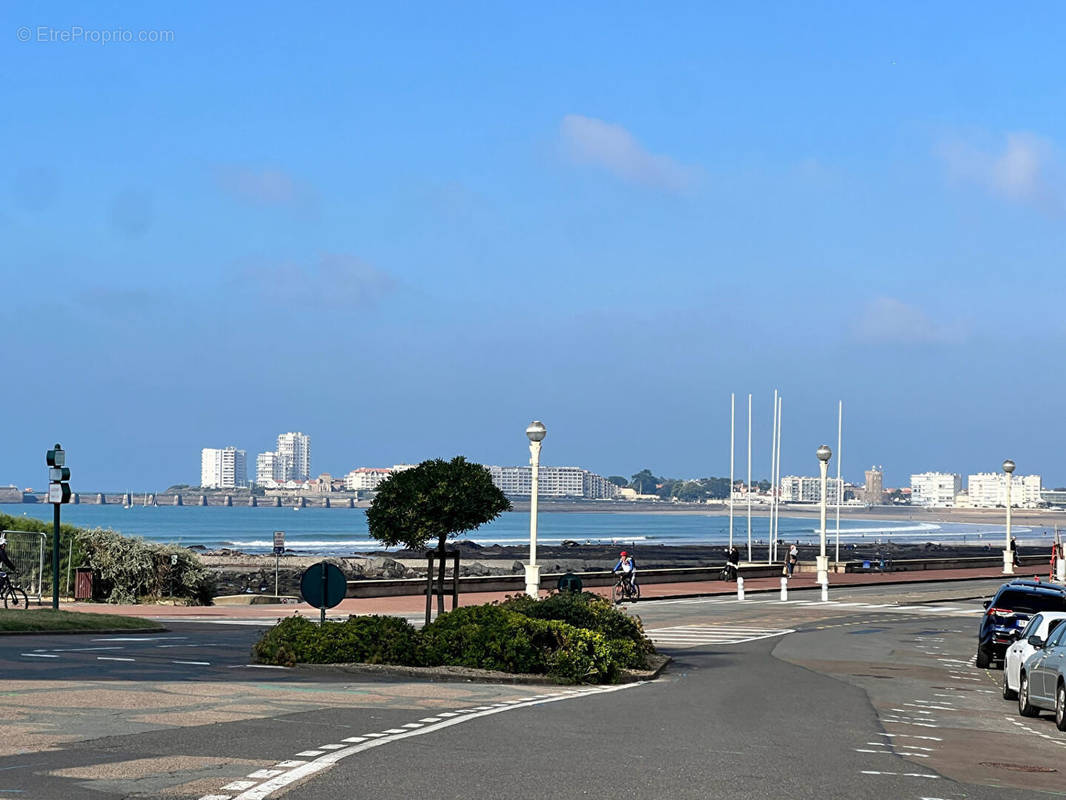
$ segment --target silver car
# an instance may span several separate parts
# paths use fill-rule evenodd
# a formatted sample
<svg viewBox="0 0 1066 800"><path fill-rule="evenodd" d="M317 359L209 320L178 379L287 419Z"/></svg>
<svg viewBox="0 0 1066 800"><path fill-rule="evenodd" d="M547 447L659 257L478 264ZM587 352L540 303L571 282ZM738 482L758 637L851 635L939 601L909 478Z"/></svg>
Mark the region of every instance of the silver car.
<svg viewBox="0 0 1066 800"><path fill-rule="evenodd" d="M1056 725L1060 731L1066 731L1066 658L1066 624L1060 624L1050 635L1046 642L1037 635L1030 636L1027 642L1035 648L1035 652L1022 664L1019 677L1018 702L1019 713L1023 716L1034 717L1042 710L1054 710Z"/></svg>
<svg viewBox="0 0 1066 800"><path fill-rule="evenodd" d="M1021 632L1016 641L1005 649L1002 692L1004 699L1013 700L1017 698L1021 665L1037 650L1028 640L1032 635L1046 641L1050 635L1066 617L1066 612L1041 612L1033 617Z"/></svg>

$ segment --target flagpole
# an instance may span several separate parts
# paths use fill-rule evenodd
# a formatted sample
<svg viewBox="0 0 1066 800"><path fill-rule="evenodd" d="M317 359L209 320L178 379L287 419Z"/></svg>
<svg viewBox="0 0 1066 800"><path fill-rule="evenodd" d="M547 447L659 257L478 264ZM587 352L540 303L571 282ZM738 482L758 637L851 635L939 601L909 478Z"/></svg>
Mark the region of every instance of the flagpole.
<svg viewBox="0 0 1066 800"><path fill-rule="evenodd" d="M839 565L840 557L840 513L843 490L841 478L842 431L842 400L838 402L838 442L836 454L837 464L837 491L836 514L836 529L835 562Z"/></svg>
<svg viewBox="0 0 1066 800"><path fill-rule="evenodd" d="M748 428L747 455L747 527L748 549L748 562L752 562L752 520L751 516L752 508L752 498L751 500L752 488L752 419L751 415L752 407L752 394L749 392L748 401L748 405L747 424Z"/></svg>
<svg viewBox="0 0 1066 800"><path fill-rule="evenodd" d="M776 477L778 489L777 501L775 505L774 526L774 560L777 560L779 543L780 501L781 473L780 463L782 440L783 418L783 395L778 395L777 449L776 458Z"/></svg>
<svg viewBox="0 0 1066 800"><path fill-rule="evenodd" d="M775 388L773 400L773 416L771 450L770 491L769 516L768 523L769 525L767 542L768 546L768 564L773 564L771 543L773 527L773 515L775 494L774 475L774 470L776 455L777 423L777 397L778 393Z"/></svg>
<svg viewBox="0 0 1066 800"><path fill-rule="evenodd" d="M731 393L731 427L730 450L730 477L729 500L729 548L731 551L733 546L734 526L734 465L735 443L735 393Z"/></svg>

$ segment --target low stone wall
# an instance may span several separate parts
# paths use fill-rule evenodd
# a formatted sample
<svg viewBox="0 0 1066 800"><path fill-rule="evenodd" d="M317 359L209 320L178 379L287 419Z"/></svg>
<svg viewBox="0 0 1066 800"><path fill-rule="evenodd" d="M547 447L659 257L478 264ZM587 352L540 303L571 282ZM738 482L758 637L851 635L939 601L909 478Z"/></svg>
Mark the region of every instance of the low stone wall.
<svg viewBox="0 0 1066 800"><path fill-rule="evenodd" d="M369 579L348 581L347 597L362 598L408 595L425 595L427 578L398 578L394 579ZM888 562L888 571L940 570L951 569L982 569L1000 566L1003 558L997 553L995 557L970 557L942 559L904 559ZM719 580L724 563L709 566L639 570L639 579L642 584L660 584ZM459 592L522 592L525 587L524 575L497 575L493 576L460 576ZM781 576L782 563L769 564L741 564L739 574L746 578ZM585 587L611 586L616 577L608 571L574 572ZM1024 577L1027 571L1043 574L1048 568L1047 559L1042 556L1021 556L1019 577ZM830 565L835 572L876 572L880 562L872 561L868 570L862 561L848 561ZM554 588L562 574L558 573L541 574L541 587ZM798 568L799 572L814 572L814 562L801 562ZM451 580L450 576L446 586L450 590Z"/></svg>

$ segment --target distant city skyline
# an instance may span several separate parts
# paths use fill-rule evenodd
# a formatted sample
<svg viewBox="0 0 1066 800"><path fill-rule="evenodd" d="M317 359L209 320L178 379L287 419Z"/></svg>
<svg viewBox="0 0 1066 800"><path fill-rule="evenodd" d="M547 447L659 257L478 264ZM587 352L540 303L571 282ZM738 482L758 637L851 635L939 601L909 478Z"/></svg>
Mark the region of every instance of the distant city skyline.
<svg viewBox="0 0 1066 800"><path fill-rule="evenodd" d="M44 451L58 440L68 449L73 486L109 490L196 482L196 449L237 444L253 458L292 425L315 439L314 473L463 455L484 464L525 464L529 421L545 421L544 463L631 475L644 468L676 478L729 475L729 393L737 393L737 470L745 470L747 392L754 394L754 476L769 474L772 391L783 392L782 474L813 474L818 444L835 446L837 401L844 401L843 473L854 483L872 463L885 466L885 486L906 486L911 472L995 472L1006 457L1050 486L1066 486L1066 432L1059 423L1066 376L1053 365L1066 337L1061 311L1066 243L1066 85L1048 57L1061 49L1058 5L934 4L680 4L515 5L346 5L331 9L329 22L270 1L256 6L196 4L116 5L103 12L67 1L38 6L16 1L0 5L8 109L0 140L11 157L0 163L0 273L6 310L0 359L10 385L0 396L0 483L44 485ZM172 31L158 43L18 42L12 32L35 24Z"/></svg>

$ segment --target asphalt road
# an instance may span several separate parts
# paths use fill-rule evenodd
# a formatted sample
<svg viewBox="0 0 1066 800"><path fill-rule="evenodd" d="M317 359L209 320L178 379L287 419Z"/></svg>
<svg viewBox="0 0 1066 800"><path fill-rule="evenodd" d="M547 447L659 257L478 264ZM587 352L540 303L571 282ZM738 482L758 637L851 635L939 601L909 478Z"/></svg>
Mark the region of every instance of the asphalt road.
<svg viewBox="0 0 1066 800"><path fill-rule="evenodd" d="M858 588L826 605L796 594L787 605L766 594L744 602L710 598L637 604L647 631L676 661L659 681L606 690L426 682L248 667L247 652L260 630L247 626L175 623L165 635L8 637L0 639L0 666L6 678L4 716L8 735L0 746L0 797L66 797L309 798L554 798L609 795L624 798L1029 798L1066 791L1061 771L1066 763L1066 739L1048 718L1025 720L999 694L1000 671L977 670L972 661L980 598L999 583Z"/></svg>

